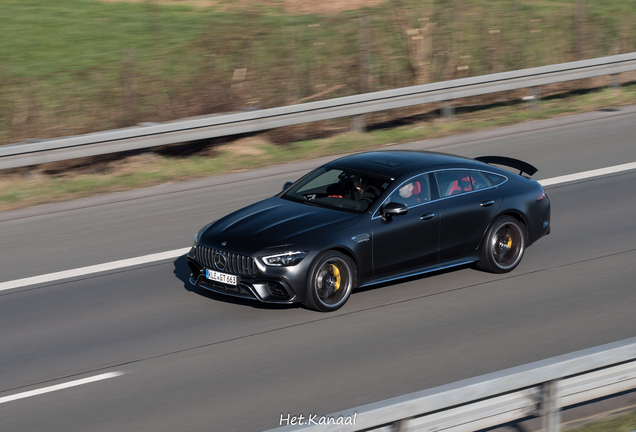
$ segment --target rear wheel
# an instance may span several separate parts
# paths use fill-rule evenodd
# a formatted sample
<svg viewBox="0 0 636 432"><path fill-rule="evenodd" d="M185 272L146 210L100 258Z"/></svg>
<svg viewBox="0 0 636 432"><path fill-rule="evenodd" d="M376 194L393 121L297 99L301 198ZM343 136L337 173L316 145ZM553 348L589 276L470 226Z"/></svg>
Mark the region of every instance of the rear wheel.
<svg viewBox="0 0 636 432"><path fill-rule="evenodd" d="M318 257L312 267L308 281L308 288L306 305L310 308L317 311L328 312L337 310L345 304L349 297L354 285L355 265L349 257L337 251L327 251Z"/></svg>
<svg viewBox="0 0 636 432"><path fill-rule="evenodd" d="M488 231L483 243L481 253L481 259L477 264L484 270L495 273L506 273L511 271L518 265L522 258L525 250L526 238L526 231L524 226L516 219L510 216L505 216L496 220Z"/></svg>

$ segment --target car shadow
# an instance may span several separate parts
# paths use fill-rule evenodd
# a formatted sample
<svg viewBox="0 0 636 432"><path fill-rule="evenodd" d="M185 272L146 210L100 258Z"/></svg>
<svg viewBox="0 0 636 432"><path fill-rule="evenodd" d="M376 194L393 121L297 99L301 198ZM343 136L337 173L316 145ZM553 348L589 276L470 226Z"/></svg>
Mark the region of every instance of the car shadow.
<svg viewBox="0 0 636 432"><path fill-rule="evenodd" d="M187 262L186 255L182 255L173 262L174 266L173 275L182 282L185 290L211 300L232 304L247 306L257 309L275 310L296 309L301 308L301 305L297 303L293 304L277 304L263 303L257 300L244 299L227 295L219 294L191 284L189 280L190 272Z"/></svg>

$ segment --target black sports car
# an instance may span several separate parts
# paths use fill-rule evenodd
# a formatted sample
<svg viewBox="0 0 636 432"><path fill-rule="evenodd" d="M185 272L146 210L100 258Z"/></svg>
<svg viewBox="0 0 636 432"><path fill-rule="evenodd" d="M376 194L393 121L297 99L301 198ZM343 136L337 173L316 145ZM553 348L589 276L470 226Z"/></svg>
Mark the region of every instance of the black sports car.
<svg viewBox="0 0 636 432"><path fill-rule="evenodd" d="M438 153L406 151L378 151L348 156L331 162L309 173L294 183L286 182L281 193L237 211L203 227L194 238L194 244L187 256L191 272L190 283L216 292L271 303L305 302L308 307L320 311L334 311L344 305L354 288L376 284L474 262L485 270L497 273L509 272L518 265L526 248L550 231L550 203L541 185L523 174L533 175L538 169L520 160L494 156L471 159ZM488 164L504 165L520 170L520 175Z"/></svg>

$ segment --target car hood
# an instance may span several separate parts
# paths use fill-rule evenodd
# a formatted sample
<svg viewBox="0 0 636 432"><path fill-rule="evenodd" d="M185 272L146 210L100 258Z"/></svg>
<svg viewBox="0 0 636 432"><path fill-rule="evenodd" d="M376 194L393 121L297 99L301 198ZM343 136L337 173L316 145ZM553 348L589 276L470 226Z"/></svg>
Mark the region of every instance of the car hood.
<svg viewBox="0 0 636 432"><path fill-rule="evenodd" d="M299 243L305 240L341 229L354 224L362 215L298 203L276 197L272 197L239 210L226 216L212 224L202 235L200 240L202 244L215 244L226 241L239 243L253 248L260 249L282 245Z"/></svg>

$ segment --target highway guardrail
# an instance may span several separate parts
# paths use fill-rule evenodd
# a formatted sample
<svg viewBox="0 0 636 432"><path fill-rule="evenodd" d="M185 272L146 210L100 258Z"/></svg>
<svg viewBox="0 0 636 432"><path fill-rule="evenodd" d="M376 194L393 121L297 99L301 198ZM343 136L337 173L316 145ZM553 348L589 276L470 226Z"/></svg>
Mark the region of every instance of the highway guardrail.
<svg viewBox="0 0 636 432"><path fill-rule="evenodd" d="M636 337L492 373L324 416L309 418L305 416L302 425L292 425L285 412L281 414L281 423L286 425L267 432L315 431L340 432L364 431L383 432L441 432L470 432L505 424L524 418L540 416L543 420L543 430L547 432L560 432L560 411L565 407L630 390L636 389Z"/></svg>
<svg viewBox="0 0 636 432"><path fill-rule="evenodd" d="M543 85L605 75L613 75L636 70L636 52L612 56L480 76L433 83L275 108L157 124L146 124L141 126L62 138L0 146L0 169L14 168L90 156L121 152L224 136L249 133L304 123L343 117L356 116L374 112L486 94L526 88L537 88Z"/></svg>

